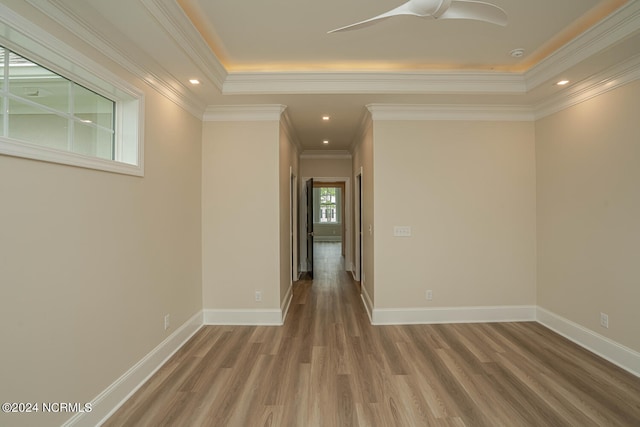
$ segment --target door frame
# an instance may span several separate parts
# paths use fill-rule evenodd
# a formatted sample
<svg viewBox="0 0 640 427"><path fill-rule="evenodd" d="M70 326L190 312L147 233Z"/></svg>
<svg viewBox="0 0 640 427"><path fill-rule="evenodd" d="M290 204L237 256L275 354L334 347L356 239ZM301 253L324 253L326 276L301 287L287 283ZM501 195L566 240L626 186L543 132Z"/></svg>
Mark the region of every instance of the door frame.
<svg viewBox="0 0 640 427"><path fill-rule="evenodd" d="M298 280L300 273L300 267L298 249L298 204L297 177L294 173L292 167L290 167L290 237L291 263L290 267L291 273L291 283Z"/></svg>
<svg viewBox="0 0 640 427"><path fill-rule="evenodd" d="M354 267L353 262L353 244L352 217L353 213L351 195L352 191L351 186L351 177L340 177L306 176L299 180L300 186L300 194L305 195L305 200L300 199L299 231L300 235L307 232L301 228L305 226L306 208L306 195L304 191L304 185L309 179L313 179L314 183L344 183L345 190L343 197L344 210L343 227L345 251L345 271L353 271ZM306 243L305 239L299 239L300 247L299 258L301 262L301 271L307 271L306 261L305 257L306 251Z"/></svg>
<svg viewBox="0 0 640 427"><path fill-rule="evenodd" d="M341 228L341 255L346 257L346 228L344 223L345 221L346 208L345 205L346 186L345 182L340 181L334 182L318 182L314 180L313 185L314 188L337 188L341 189L340 217L342 220L340 230Z"/></svg>
<svg viewBox="0 0 640 427"><path fill-rule="evenodd" d="M362 252L363 244L362 209L363 200L362 177L363 179L362 167L359 172L355 177L355 193L354 220L355 234L354 267L352 271L355 280L361 283L363 264Z"/></svg>

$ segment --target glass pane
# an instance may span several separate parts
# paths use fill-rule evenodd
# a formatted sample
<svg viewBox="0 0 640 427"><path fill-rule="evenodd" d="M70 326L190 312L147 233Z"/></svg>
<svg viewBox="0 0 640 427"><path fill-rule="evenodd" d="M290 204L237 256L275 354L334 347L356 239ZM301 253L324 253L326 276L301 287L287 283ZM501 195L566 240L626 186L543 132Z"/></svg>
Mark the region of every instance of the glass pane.
<svg viewBox="0 0 640 427"><path fill-rule="evenodd" d="M4 81L5 61L5 56L8 51L4 48L0 47L0 91L4 91Z"/></svg>
<svg viewBox="0 0 640 427"><path fill-rule="evenodd" d="M69 88L70 82L66 79L54 73L11 52L10 54L9 77L9 90L11 94L54 109L64 113L69 113Z"/></svg>
<svg viewBox="0 0 640 427"><path fill-rule="evenodd" d="M74 115L83 121L94 123L100 126L110 129L114 129L114 102L97 94L96 93L74 83L73 97L74 99Z"/></svg>
<svg viewBox="0 0 640 427"><path fill-rule="evenodd" d="M68 150L67 139L68 141L68 120L64 118L35 107L10 99L9 112L8 137L56 149Z"/></svg>
<svg viewBox="0 0 640 427"><path fill-rule="evenodd" d="M75 122L74 125L73 151L77 153L105 159L113 159L113 133L99 128L90 124L84 124Z"/></svg>

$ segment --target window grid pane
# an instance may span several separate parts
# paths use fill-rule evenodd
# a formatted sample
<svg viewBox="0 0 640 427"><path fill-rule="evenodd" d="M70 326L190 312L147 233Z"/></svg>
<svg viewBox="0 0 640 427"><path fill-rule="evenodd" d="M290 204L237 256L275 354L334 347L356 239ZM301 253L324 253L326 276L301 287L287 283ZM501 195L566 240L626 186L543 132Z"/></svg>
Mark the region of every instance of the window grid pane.
<svg viewBox="0 0 640 427"><path fill-rule="evenodd" d="M340 192L338 188L334 187L320 187L318 188L314 188L314 197L316 205L314 215L314 221L321 223L335 224L340 222L337 199Z"/></svg>
<svg viewBox="0 0 640 427"><path fill-rule="evenodd" d="M0 123L0 134L6 137L64 151L69 151L89 156L112 160L116 159L115 146L115 102L67 79L4 48L0 48L0 64L2 65L0 77L0 92L2 96L2 123Z"/></svg>

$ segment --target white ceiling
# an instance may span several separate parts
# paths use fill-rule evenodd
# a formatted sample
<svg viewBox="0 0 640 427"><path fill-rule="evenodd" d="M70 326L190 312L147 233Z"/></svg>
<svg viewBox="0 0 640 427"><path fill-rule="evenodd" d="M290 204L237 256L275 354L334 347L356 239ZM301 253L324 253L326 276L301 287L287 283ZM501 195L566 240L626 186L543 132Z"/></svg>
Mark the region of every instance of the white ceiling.
<svg viewBox="0 0 640 427"><path fill-rule="evenodd" d="M129 67L200 117L209 105L284 104L290 124L303 150L348 150L369 104L427 105L433 108L459 106L492 106L535 111L560 98L563 92L579 98L601 80L613 81L616 72L638 66L640 55L640 0L486 0L506 10L509 19L507 27L469 20L436 20L399 16L356 31L327 34L329 30L368 18L400 5L403 0L243 0L108 0L26 0L114 58L133 64ZM525 49L524 57L514 58L508 54L515 48ZM560 77L572 82L563 88L552 85ZM187 81L196 77L202 84L193 87ZM321 121L322 114L332 116L328 123ZM328 146L321 144L324 139L331 140Z"/></svg>

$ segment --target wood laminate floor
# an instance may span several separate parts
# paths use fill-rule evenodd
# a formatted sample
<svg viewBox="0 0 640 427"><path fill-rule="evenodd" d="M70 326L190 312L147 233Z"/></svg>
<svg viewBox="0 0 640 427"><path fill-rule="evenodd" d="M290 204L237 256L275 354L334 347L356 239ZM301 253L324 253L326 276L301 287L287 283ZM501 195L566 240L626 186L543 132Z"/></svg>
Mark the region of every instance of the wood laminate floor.
<svg viewBox="0 0 640 427"><path fill-rule="evenodd" d="M106 422L105 426L521 426L640 426L640 379L599 358L534 322L515 323L379 326L371 326L351 276L343 271L339 245L317 244L315 280L296 282L291 307L284 326L205 326Z"/></svg>

